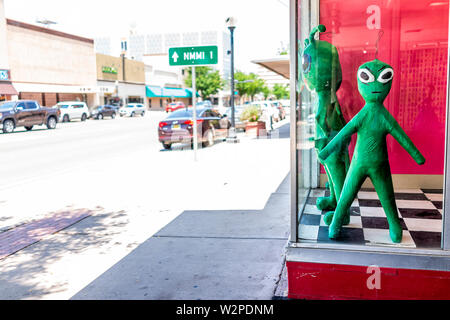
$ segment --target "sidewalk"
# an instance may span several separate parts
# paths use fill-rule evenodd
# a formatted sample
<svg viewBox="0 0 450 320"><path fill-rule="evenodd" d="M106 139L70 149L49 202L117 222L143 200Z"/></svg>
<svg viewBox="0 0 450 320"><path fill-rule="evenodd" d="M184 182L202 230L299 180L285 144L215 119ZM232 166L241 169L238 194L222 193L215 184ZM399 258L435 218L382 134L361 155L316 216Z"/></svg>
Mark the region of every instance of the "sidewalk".
<svg viewBox="0 0 450 320"><path fill-rule="evenodd" d="M277 288L284 265L284 251L289 234L289 174L276 191L270 197L264 209L257 211L185 211L175 220L141 245L74 296L72 299L184 299L190 300L205 299L221 300L230 299L270 299L283 292L283 288Z"/></svg>
<svg viewBox="0 0 450 320"><path fill-rule="evenodd" d="M149 165L115 171L112 180L109 167L99 171L97 166L82 167L26 187L30 190L46 190L65 185L64 191L68 196L59 197L49 207L45 201L20 204L19 199L13 202L8 196L19 193L14 189L2 194L9 202L2 207L6 220L0 220L0 298L9 300L26 299L168 299L270 299L274 294L283 265L284 251L289 229L289 183L287 179L280 185L289 172L289 125L285 125L268 137L259 139L240 134L241 143L234 144L219 142L212 147L198 150L198 161L194 161L192 150L165 152L156 144L120 156L120 163L132 163L138 159ZM84 176L90 177L90 182L71 189L68 181L85 181ZM278 285L276 296L283 296Z"/></svg>

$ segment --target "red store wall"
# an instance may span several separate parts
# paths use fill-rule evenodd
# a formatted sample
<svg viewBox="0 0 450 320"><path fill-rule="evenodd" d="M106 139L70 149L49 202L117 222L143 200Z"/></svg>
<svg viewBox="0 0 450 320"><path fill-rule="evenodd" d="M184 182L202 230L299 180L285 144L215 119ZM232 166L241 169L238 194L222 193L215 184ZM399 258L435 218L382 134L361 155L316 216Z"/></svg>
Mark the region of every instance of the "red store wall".
<svg viewBox="0 0 450 320"><path fill-rule="evenodd" d="M377 58L391 65L395 72L392 89L384 104L426 158L426 165L418 166L407 153L392 137L388 135L388 150L393 174L421 174L442 175L444 168L444 157L446 102L448 40L448 21L449 13L448 0L442 1L418 0L396 0L392 1L382 0L320 0L320 23L327 27L327 32L321 35L321 39L332 43L338 48L343 72L343 82L337 94L347 122L363 107L364 101L358 92L356 71L360 65L375 58L377 40L382 30L383 34L379 41ZM357 138L354 134L350 148L351 155Z"/></svg>

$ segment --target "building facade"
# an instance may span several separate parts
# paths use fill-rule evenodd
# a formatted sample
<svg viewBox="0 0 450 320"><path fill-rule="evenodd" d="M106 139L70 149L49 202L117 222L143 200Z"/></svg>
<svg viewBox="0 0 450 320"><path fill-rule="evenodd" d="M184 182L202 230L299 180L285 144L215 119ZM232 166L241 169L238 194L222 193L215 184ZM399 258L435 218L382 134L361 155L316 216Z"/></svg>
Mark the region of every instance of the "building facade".
<svg viewBox="0 0 450 320"><path fill-rule="evenodd" d="M126 57L135 60L144 62L147 67L146 76L146 84L151 87L160 87L167 90L160 90L160 92L170 92L174 93L176 91L170 89L186 87L184 81L185 76L183 67L169 66L169 61L168 52L171 47L211 45L217 45L219 53L218 64L212 67L217 70L225 81L228 87L221 91L217 96L213 98L215 104L222 105L228 101L230 94L228 89L229 85L231 65L231 58L228 52L230 49L230 37L229 33L220 31L204 31L202 32L168 33L154 34L138 34L132 31L125 41L122 37L120 44L121 49L126 48ZM111 44L118 43L115 39L102 37L95 40L95 45L97 52L112 54L116 51ZM184 89L177 92L180 93L170 97L160 97L164 105L171 101L181 101L186 102L190 99L184 95ZM156 97L147 97L149 102L152 107L159 104ZM150 88L146 92L156 92Z"/></svg>
<svg viewBox="0 0 450 320"><path fill-rule="evenodd" d="M18 93L17 92L12 84L11 72L10 70L8 53L7 40L7 26L6 19L4 15L4 5L3 0L0 0L0 102L10 100L14 97L17 97Z"/></svg>
<svg viewBox="0 0 450 320"><path fill-rule="evenodd" d="M143 62L136 61L128 59L123 56L117 57L96 53L96 66L97 82L99 94L99 104L110 104L122 106L128 103L146 103L145 72L145 66Z"/></svg>
<svg viewBox="0 0 450 320"><path fill-rule="evenodd" d="M205 31L201 32L170 33L162 34L146 34L148 35L137 34L129 35L128 42L129 55L135 59L143 62L145 56L166 55L167 57L167 67L169 62L168 54L169 48L174 47L213 45L217 45L219 54L218 64L214 68L220 72L222 78L226 80L230 79L231 58L228 52L230 49L230 37L229 33L221 31Z"/></svg>
<svg viewBox="0 0 450 320"><path fill-rule="evenodd" d="M6 46L8 53L8 61L11 77L11 81L17 93L18 99L33 99L46 106L52 106L60 101L84 101L90 106L94 106L97 102L94 44L93 40L17 21L6 19Z"/></svg>

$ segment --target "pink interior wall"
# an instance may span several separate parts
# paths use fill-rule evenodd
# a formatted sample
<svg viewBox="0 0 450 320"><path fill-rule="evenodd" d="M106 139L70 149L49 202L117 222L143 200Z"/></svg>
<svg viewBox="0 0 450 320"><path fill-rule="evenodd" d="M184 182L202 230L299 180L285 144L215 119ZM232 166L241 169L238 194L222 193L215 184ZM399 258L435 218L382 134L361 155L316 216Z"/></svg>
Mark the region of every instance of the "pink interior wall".
<svg viewBox="0 0 450 320"><path fill-rule="evenodd" d="M407 153L392 137L388 135L388 148L392 174L443 174L444 166L444 154L445 134L448 28L448 0L431 1L427 0L397 0L393 1L377 0L320 0L320 23L327 27L327 33L321 35L321 39L331 42L338 48L343 72L343 81L338 96L345 117L348 122L363 106L364 102L357 89L356 71L360 65L375 58L375 45L381 29L384 33L379 42L378 51L378 59L391 65L395 73L392 89L384 104L426 158L426 165L418 166ZM352 155L356 138L356 134L349 149Z"/></svg>

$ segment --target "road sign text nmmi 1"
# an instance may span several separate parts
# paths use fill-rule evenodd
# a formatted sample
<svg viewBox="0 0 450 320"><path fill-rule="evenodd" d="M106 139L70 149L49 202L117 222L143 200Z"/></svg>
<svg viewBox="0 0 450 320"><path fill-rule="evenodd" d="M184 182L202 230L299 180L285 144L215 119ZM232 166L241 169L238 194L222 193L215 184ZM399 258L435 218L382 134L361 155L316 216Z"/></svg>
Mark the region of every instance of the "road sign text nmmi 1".
<svg viewBox="0 0 450 320"><path fill-rule="evenodd" d="M184 66L207 65L213 65L218 63L218 50L217 46L200 46L198 47L178 47L169 49L169 65L174 66Z"/></svg>

